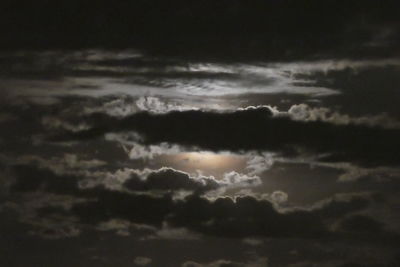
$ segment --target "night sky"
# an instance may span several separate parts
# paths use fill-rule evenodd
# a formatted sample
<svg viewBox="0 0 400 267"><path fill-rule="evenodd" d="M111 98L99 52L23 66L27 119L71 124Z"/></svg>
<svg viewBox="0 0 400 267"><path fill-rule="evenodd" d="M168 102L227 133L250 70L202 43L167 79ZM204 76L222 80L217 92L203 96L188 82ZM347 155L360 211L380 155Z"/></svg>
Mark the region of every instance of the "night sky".
<svg viewBox="0 0 400 267"><path fill-rule="evenodd" d="M0 267L80 267L137 266L178 267L399 267L400 260L400 2L392 0L161 0L89 1L81 0L3 0L0 4Z"/></svg>

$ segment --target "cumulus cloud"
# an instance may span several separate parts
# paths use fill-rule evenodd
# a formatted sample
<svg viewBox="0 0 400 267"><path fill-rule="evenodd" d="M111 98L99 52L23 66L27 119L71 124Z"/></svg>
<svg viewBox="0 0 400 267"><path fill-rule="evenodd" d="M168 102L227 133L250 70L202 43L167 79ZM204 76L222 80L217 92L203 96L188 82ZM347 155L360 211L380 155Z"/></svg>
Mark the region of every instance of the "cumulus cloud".
<svg viewBox="0 0 400 267"><path fill-rule="evenodd" d="M146 96L134 97L124 94L117 98L102 102L96 105L92 104L92 106L83 108L83 112L88 115L96 113L104 113L114 117L121 118L132 115L132 114L143 111L146 111L154 113L165 113L176 110L178 111L189 110L193 110L197 109L197 108L182 104L176 103L172 101L163 100L158 97L152 96Z"/></svg>
<svg viewBox="0 0 400 267"><path fill-rule="evenodd" d="M271 194L270 198L271 196L272 201L279 204L282 203L286 202L288 200L288 196L285 192L279 191L275 191Z"/></svg>
<svg viewBox="0 0 400 267"><path fill-rule="evenodd" d="M370 116L352 117L346 114L342 114L338 112L335 112L328 108L313 108L306 104L300 104L291 106L287 113L292 119L302 121L322 121L340 125L346 125L351 124L360 125L364 125L372 127L377 126L387 128L400 128L400 121L386 114L382 114ZM285 115L285 112L281 113Z"/></svg>
<svg viewBox="0 0 400 267"><path fill-rule="evenodd" d="M222 179L217 179L212 176L206 176L199 174L191 174L171 168L164 167L154 170L146 168L142 170L125 168L117 170L113 172L97 170L89 171L90 168L95 168L104 164L104 162L93 160L78 160L76 156L67 154L64 158L53 158L48 160L35 156L28 156L22 157L14 168L14 172L16 173L15 182L9 186L15 192L45 191L69 194L74 194L81 190L89 190L100 186L101 187L109 190L153 193L158 192L172 192L178 195L183 191L199 194L203 194L209 191L219 190L220 193L229 188L251 187L260 185L262 180L257 176L251 176L234 172L225 173Z"/></svg>
<svg viewBox="0 0 400 267"><path fill-rule="evenodd" d="M222 185L212 177L206 177L202 176L196 177L191 176L187 173L169 168L162 168L156 171L150 171L148 170L143 173L145 177L136 176L132 176L127 180L125 181L124 186L130 190L136 191L147 190L186 190L198 192L199 190L200 192L217 189Z"/></svg>
<svg viewBox="0 0 400 267"><path fill-rule="evenodd" d="M218 180L211 176L205 176L200 174L192 175L188 173L170 168L164 167L157 170L146 169L142 170L130 169L126 168L113 172L98 172L87 173L87 177L79 181L79 187L83 189L88 189L101 185L111 190L116 190L145 191L151 192L162 191L173 191L179 193L179 191L189 191L197 193L204 193L213 190L223 190L227 188L244 187L256 186L261 184L261 179L257 176L250 176L235 172L225 173L223 179Z"/></svg>
<svg viewBox="0 0 400 267"><path fill-rule="evenodd" d="M262 184L261 179L257 176L250 176L245 174L241 174L237 172L233 171L226 173L223 176L222 180L220 180L220 183L227 185L229 187L237 187L252 186L256 186Z"/></svg>
<svg viewBox="0 0 400 267"><path fill-rule="evenodd" d="M167 143L163 142L163 143L157 145L153 145L145 146L138 143L132 144L132 148L129 150L128 154L131 159L152 159L156 156L165 155L172 155L181 153L183 149L176 145L171 145Z"/></svg>
<svg viewBox="0 0 400 267"><path fill-rule="evenodd" d="M333 111L331 108L325 107L313 107L308 104L303 103L293 105L286 111L282 111L275 107L266 105L255 106L251 106L246 108L240 108L237 110L244 110L261 108L265 108L270 109L275 117L286 117L290 118L295 121L302 121L306 122L309 121L313 122L318 121L326 122L339 125L348 125L350 124L373 127L381 127L385 128L392 129L400 128L400 121L393 117L385 113L377 114L379 115L355 116L351 116L347 114L343 114L337 111Z"/></svg>
<svg viewBox="0 0 400 267"><path fill-rule="evenodd" d="M249 175L259 175L263 173L265 171L271 168L274 163L274 155L271 153L264 152L262 153L251 153L247 154L246 170L247 170Z"/></svg>
<svg viewBox="0 0 400 267"><path fill-rule="evenodd" d="M137 107L142 111L147 111L157 113L164 113L179 110L177 111L190 110L196 110L197 108L192 107L188 106L171 103L167 103L160 100L160 98L154 97L140 97L136 102Z"/></svg>

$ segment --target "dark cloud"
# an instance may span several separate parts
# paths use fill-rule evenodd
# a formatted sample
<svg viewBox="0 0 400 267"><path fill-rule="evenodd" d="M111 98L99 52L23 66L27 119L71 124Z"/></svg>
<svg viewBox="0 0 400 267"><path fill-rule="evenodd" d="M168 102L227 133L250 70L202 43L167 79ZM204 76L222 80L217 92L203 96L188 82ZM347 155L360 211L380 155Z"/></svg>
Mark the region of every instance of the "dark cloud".
<svg viewBox="0 0 400 267"><path fill-rule="evenodd" d="M15 183L11 187L12 192L35 192L44 191L59 194L70 194L75 195L79 193L78 182L79 178L73 175L63 175L61 176L56 174L52 171L48 169L44 168L38 168L34 166L24 165L18 165L14 167L14 171L16 174L16 179Z"/></svg>
<svg viewBox="0 0 400 267"><path fill-rule="evenodd" d="M117 119L101 114L95 114L87 119L88 123L95 126L90 130L66 134L54 138L54 140L84 140L98 137L108 132L134 131L144 136L144 144L167 142L213 150L228 150L232 151L255 150L269 150L281 152L288 152L300 147L319 153L329 153L325 160L341 161L350 160L365 164L383 164L394 165L398 164L400 141L398 137L400 133L399 129L384 129L377 127L371 127L359 125L336 125L321 121L294 121L287 117L275 117L269 108L264 107L250 108L228 113L220 113L200 111L176 111L165 114L158 115L147 113L138 113L123 119Z"/></svg>
<svg viewBox="0 0 400 267"><path fill-rule="evenodd" d="M379 222L370 217L362 215L356 215L346 219L341 223L340 228L341 230L345 231L363 233L368 234L375 234L380 232L383 231L383 227L382 223Z"/></svg>
<svg viewBox="0 0 400 267"><path fill-rule="evenodd" d="M242 238L250 236L260 236L282 238L315 238L319 239L342 238L346 237L340 233L333 233L328 230L328 222L337 220L350 213L366 208L369 201L361 197L355 197L349 201L333 200L309 210L301 210L284 213L277 211L269 201L256 199L252 197L239 197L235 199L221 197L213 201L193 195L181 200L173 200L170 196L158 197L130 194L120 192L100 190L93 195L98 197L96 201L76 204L72 209L72 213L80 219L82 223L95 224L113 219L121 219L139 223L154 225L160 227L166 222L173 227L182 227L202 234L234 238ZM349 233L361 233L355 230ZM382 239L382 242L389 241ZM390 241L398 240L395 238Z"/></svg>
<svg viewBox="0 0 400 267"><path fill-rule="evenodd" d="M368 204L368 200L357 197L348 202L343 202L335 200L311 210L301 210L284 213L280 213L273 207L272 203L266 200L259 200L252 197L240 197L233 200L229 198L219 198L212 202L195 196L187 197L185 202L178 203L177 211L172 217L172 221L179 225L183 224L191 229L215 235L220 235L228 237L263 236L278 237L327 237L329 234L324 222L329 219L337 218L354 211L365 208Z"/></svg>
<svg viewBox="0 0 400 267"><path fill-rule="evenodd" d="M138 174L134 174L124 183L125 187L133 191L165 190L185 190L197 192L201 193L205 191L218 189L221 185L213 179L204 177L204 178L195 179L191 177L186 173L169 168L165 168L158 171L151 172L144 181Z"/></svg>
<svg viewBox="0 0 400 267"><path fill-rule="evenodd" d="M161 196L155 196L112 190L102 186L84 189L78 188L78 177L63 175L57 175L46 169L39 169L27 166L18 166L16 181L11 190L18 193L45 192L53 194L69 195L88 200L74 204L69 211L51 205L39 207L38 214L43 218L52 214L64 215L69 214L80 219L82 223L95 225L114 219L119 219L161 227L166 222L173 227L183 227L201 233L218 236L242 238L252 236L321 238L331 236L326 223L331 220L336 220L347 214L366 208L369 201L364 197L353 197L347 200L333 199L309 209L297 209L285 212L279 212L270 201L247 196L234 199L227 197L220 197L215 200L209 200L194 194L180 200L174 200L171 194L165 194ZM194 186L188 183L187 177L170 170L166 170L154 174L153 178L149 177L153 189L179 189ZM140 189L137 184L130 183L138 177L131 177L125 185L133 189ZM172 185L164 183L158 179L173 179L177 178L177 182L173 181Z"/></svg>
<svg viewBox="0 0 400 267"><path fill-rule="evenodd" d="M67 173L58 174L51 170L45 167L39 167L32 165L17 165L12 168L15 173L15 181L11 188L12 192L28 193L31 192L47 192L51 193L88 196L96 195L96 190L102 191L116 183L114 180L118 179L118 172L107 180L108 173L97 172L94 177L78 171L74 173ZM172 192L181 190L190 191L198 194L202 194L210 190L215 190L225 186L230 186L230 184L219 183L218 181L208 177L192 177L187 173L168 168L163 168L159 170L141 172L133 170L129 173L129 177L121 185L121 189L125 188L131 191L141 192L164 191L170 191Z"/></svg>
<svg viewBox="0 0 400 267"><path fill-rule="evenodd" d="M200 263L193 261L187 261L182 264L181 267L247 267L265 267L269 266L268 263L268 258L264 258L260 257L261 258L256 258L251 260L247 262L236 262L222 259L207 263Z"/></svg>
<svg viewBox="0 0 400 267"><path fill-rule="evenodd" d="M345 204L333 202L322 208L314 211L297 211L284 214L277 211L270 202L256 199L252 197L240 197L235 200L228 198L218 198L215 202L194 195L183 200L174 201L167 195L161 198L142 195L127 194L122 192L102 191L96 193L97 201L74 205L73 211L83 222L95 224L104 221L115 218L128 220L138 223L143 223L161 226L163 221L167 221L173 226L184 227L201 233L229 237L263 236L278 237L316 237L320 238L330 236L322 220L339 217L349 212L361 209L368 203L364 200L356 199ZM347 206L342 211L334 210L342 207Z"/></svg>
<svg viewBox="0 0 400 267"><path fill-rule="evenodd" d="M296 74L297 78L312 81L308 85L325 87L340 90L341 94L322 99L325 104L339 106L339 109L347 113L359 115L372 114L378 114L384 112L400 119L400 110L397 102L392 99L400 99L400 93L398 89L398 84L400 84L400 68L396 65L392 65L388 63L386 66L377 67L369 66L365 66L357 69L350 67L340 70L317 71L307 74Z"/></svg>
<svg viewBox="0 0 400 267"><path fill-rule="evenodd" d="M392 252L399 239L398 235L384 230L385 225L376 221L367 215L356 215L363 211L368 215L368 210L375 200L366 195L359 194L340 196L317 203L306 208L299 207L288 209L284 212L269 201L249 196L238 197L234 199L227 197L217 197L211 200L195 194L182 199L176 199L170 194L156 196L152 194L140 194L136 192L111 190L103 186L82 189L77 186L80 178L69 175L57 175L46 169L23 165L17 165L16 170L17 177L13 188L14 196L23 196L27 206L20 213L33 213L30 209L36 209L36 214L28 222L24 219L20 220L25 226L19 231L29 231L35 234L36 238L51 238L51 240L60 240L55 238L62 238L63 242L77 242L73 239L94 242L88 236L92 236L94 231L100 235L99 226L109 222L123 222L125 231L134 233L129 240L145 236L147 241L140 241L137 246L153 247L155 241L165 237L169 240L167 244L171 244L171 239L183 241L186 234L194 233L200 238L198 247L204 246L209 238L222 238L228 242L245 238L272 238L270 251L288 250L292 247L300 246L300 251L309 251L307 256L291 256L283 262L292 262L303 258L322 263L347 251L343 261L353 259L352 254L346 249L353 249L354 244L359 244L363 251L369 251L365 246L388 247ZM49 198L40 205L30 205L47 193L58 195L68 195L77 200L67 205ZM194 257L184 258L180 261L195 264L214 264L218 262L209 257L201 258ZM170 169L153 173L158 176L153 187L165 188L159 179L166 178L168 173L175 178L179 175ZM177 185L172 183L171 187L176 189L187 186L186 176L181 176ZM336 248L325 258L319 256L322 251L334 246L343 246L338 252ZM248 260L227 257L227 262L241 264L245 264ZM271 264L279 264L272 251L265 255L272 258ZM130 226L138 225L144 230L137 230L138 236ZM311 243L312 248L303 248L304 242ZM156 266L160 263L156 260L157 252L152 257ZM265 249L264 245L260 245L260 251ZM131 264L135 256L131 256L130 260ZM364 262L357 259L353 263ZM32 195L31 192L42 193ZM372 256L366 259L371 260Z"/></svg>

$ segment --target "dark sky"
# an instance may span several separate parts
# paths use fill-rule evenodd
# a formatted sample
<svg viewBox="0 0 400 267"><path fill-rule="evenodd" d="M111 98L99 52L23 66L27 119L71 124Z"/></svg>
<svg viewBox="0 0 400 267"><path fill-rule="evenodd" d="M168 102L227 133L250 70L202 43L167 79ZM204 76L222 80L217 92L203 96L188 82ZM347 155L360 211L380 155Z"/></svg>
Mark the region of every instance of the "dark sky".
<svg viewBox="0 0 400 267"><path fill-rule="evenodd" d="M1 1L0 13L0 266L58 266L263 267L399 267L400 217L400 26L398 1L270 0L234 0L48 1Z"/></svg>
<svg viewBox="0 0 400 267"><path fill-rule="evenodd" d="M327 56L354 57L391 56L399 54L392 49L377 49L377 46L387 45L393 47L399 46L398 0L352 0L348 1L326 0L257 0L253 1L237 0L179 0L165 1L161 0L115 1L83 1L79 0L59 1L2 1L1 15L2 47L9 48L25 48L29 49L106 47L111 48L139 48L153 53L187 57L199 59L212 58L235 59L264 59L285 60L295 58L307 59Z"/></svg>

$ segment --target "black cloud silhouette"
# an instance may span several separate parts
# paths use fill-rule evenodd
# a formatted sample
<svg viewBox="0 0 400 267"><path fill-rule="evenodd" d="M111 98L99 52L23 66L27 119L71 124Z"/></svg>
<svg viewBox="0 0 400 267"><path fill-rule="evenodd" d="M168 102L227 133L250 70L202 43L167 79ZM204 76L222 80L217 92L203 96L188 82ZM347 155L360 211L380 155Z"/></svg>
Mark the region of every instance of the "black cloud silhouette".
<svg viewBox="0 0 400 267"><path fill-rule="evenodd" d="M132 175L124 184L127 189L134 191L164 190L186 190L193 191L197 193L202 193L206 191L216 189L220 187L220 186L215 180L207 178L194 179L190 177L187 173L179 171L169 168L163 168L162 170L156 171L150 173L144 181L139 175Z"/></svg>
<svg viewBox="0 0 400 267"><path fill-rule="evenodd" d="M400 151L400 129L384 129L377 127L371 127L359 125L334 125L327 122L319 121L308 122L291 120L290 118L273 116L271 110L266 107L258 107L227 113L220 113L204 111L175 111L165 114L138 113L122 119L116 119L103 114L96 114L86 119L90 125L95 125L91 129L75 133L66 133L52 137L52 140L90 139L98 137L108 132L136 131L143 136L145 144L151 144L167 142L213 150L229 150L233 151L254 150L270 150L280 152L293 152L294 148L301 147L317 153L329 153L325 160L341 161L349 160L368 165L382 164L387 165L395 165L399 163Z"/></svg>
<svg viewBox="0 0 400 267"><path fill-rule="evenodd" d="M69 195L88 200L74 204L69 211L51 207L43 207L39 209L40 216L47 216L55 213L70 214L79 218L82 223L95 225L113 219L122 219L137 223L142 223L161 227L166 221L170 226L183 227L205 234L229 237L264 236L275 237L308 237L323 238L332 235L326 226L325 221L339 218L352 212L363 209L368 206L369 200L364 197L354 197L350 200L344 201L334 199L308 210L299 209L283 213L277 210L270 201L249 196L232 199L228 197L218 197L215 201L204 198L197 194L190 195L184 199L178 200L173 199L172 194L168 193L161 196L153 196L149 194L137 194L124 191L110 190L103 186L99 186L87 189L79 189L78 184L78 177L59 175L47 169L38 169L32 166L18 165L17 181L12 188L14 192L25 193L41 190L54 194ZM168 171L157 175L166 177L169 173L175 178L176 174ZM159 186L156 177L155 189L165 186ZM129 181L126 186L132 186ZM183 186L178 184L177 189Z"/></svg>

